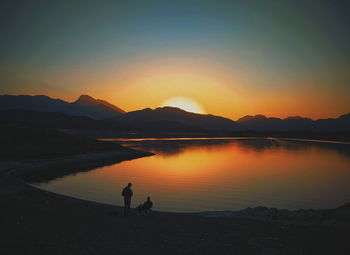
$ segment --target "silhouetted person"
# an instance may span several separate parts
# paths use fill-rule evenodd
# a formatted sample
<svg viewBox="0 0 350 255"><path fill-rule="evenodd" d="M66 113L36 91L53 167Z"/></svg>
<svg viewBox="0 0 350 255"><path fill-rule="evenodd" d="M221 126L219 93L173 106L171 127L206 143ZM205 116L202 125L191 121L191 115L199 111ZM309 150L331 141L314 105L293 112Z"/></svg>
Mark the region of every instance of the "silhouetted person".
<svg viewBox="0 0 350 255"><path fill-rule="evenodd" d="M143 208L146 213L150 213L151 211L151 209L153 205L152 200L151 202L149 195L147 198L147 201L143 203Z"/></svg>
<svg viewBox="0 0 350 255"><path fill-rule="evenodd" d="M147 201L142 204L141 204L136 208L139 214L147 213L145 214L147 214L151 212L151 209L153 205L152 200L151 202L150 197L147 197Z"/></svg>
<svg viewBox="0 0 350 255"><path fill-rule="evenodd" d="M131 189L132 184L130 182L123 190L121 195L124 197L124 216L127 217L129 216L131 200L131 198L133 195L133 191Z"/></svg>

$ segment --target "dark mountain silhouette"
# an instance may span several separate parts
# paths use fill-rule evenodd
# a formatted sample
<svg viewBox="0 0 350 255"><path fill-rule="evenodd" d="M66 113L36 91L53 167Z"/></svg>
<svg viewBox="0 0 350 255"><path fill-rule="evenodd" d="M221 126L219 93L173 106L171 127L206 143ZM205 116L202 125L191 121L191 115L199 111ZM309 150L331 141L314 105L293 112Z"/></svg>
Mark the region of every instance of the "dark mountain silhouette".
<svg viewBox="0 0 350 255"><path fill-rule="evenodd" d="M240 118L237 122L240 123L253 123L258 121L267 119L267 117L263 115L256 115L254 116L248 115L245 116Z"/></svg>
<svg viewBox="0 0 350 255"><path fill-rule="evenodd" d="M123 111L117 107L112 105L107 102L100 100L96 100L88 96L81 96L76 102L70 103L59 99L55 99L42 95L34 96L22 95L18 96L8 95L2 95L0 98L0 110L18 109L35 111L42 112L60 112L75 116L84 116L89 117L95 119L101 119L110 118L121 114L125 111Z"/></svg>
<svg viewBox="0 0 350 255"><path fill-rule="evenodd" d="M205 132L214 131L233 131L239 129L239 125L235 122L229 119L212 115L206 115L187 112L181 109L173 107L161 107L153 110L149 108L131 112L107 120L111 123L116 122L143 130L151 130L155 128L158 130L167 131L186 131L190 132L199 131Z"/></svg>
<svg viewBox="0 0 350 255"><path fill-rule="evenodd" d="M106 101L98 99L95 99L90 96L86 95L81 95L78 100L73 103L82 105L91 106L97 106L102 108L111 109L112 109L120 113L127 113L115 105L113 105Z"/></svg>
<svg viewBox="0 0 350 255"><path fill-rule="evenodd" d="M307 118L303 118L298 116L294 117L290 117L283 119L271 117L269 118L263 115L249 116L249 115L239 119L237 122L240 124L242 129L247 129L257 131L289 131L293 130L297 131L302 130L312 130L314 124L312 120Z"/></svg>
<svg viewBox="0 0 350 255"><path fill-rule="evenodd" d="M65 133L81 137L92 137L96 138L105 137L128 136L129 130L134 130L127 126L123 126L119 123L107 123L102 120L97 120L83 116L73 116L58 112L40 112L24 110L0 110L0 120L4 122L13 122L20 123L24 125L30 125L34 127L42 128L55 129Z"/></svg>
<svg viewBox="0 0 350 255"><path fill-rule="evenodd" d="M88 117L82 116L74 116L68 115L64 113L58 112L40 112L24 110L4 110L0 112L0 119L3 121L12 121L20 123L25 123L30 124L36 126L59 129L100 129L106 126L104 122L92 119Z"/></svg>
<svg viewBox="0 0 350 255"><path fill-rule="evenodd" d="M248 115L241 118L236 122L229 119L218 116L198 114L185 111L181 109L173 107L164 107L153 109L148 108L141 110L126 113L119 108L105 101L93 98L86 95L82 95L74 103L69 103L59 99L55 99L45 96L30 96L24 95L20 96L2 95L0 98L0 116L2 120L16 121L53 128L61 129L80 130L78 133L82 134L83 128L88 136L93 133L97 136L101 135L105 136L112 135L117 132L121 131L125 133L132 132L152 134L160 133L165 134L176 135L176 133L188 134L193 133L216 133L214 132L228 133L237 131L270 132L345 132L350 132L350 113L334 118L314 120L298 116L289 117L283 119L279 118L267 117L263 115L258 115L252 116Z"/></svg>
<svg viewBox="0 0 350 255"><path fill-rule="evenodd" d="M237 121L240 125L241 129L245 130L264 131L306 131L329 132L335 132L350 131L350 113L336 118L325 119L313 120L312 119L298 116L288 117L284 119L269 117L262 115L258 115L252 116L248 115L241 118Z"/></svg>
<svg viewBox="0 0 350 255"><path fill-rule="evenodd" d="M21 123L13 121L6 121L0 120L0 141L1 145L0 150L0 160L13 160L38 159L60 157L68 156L78 154L93 153L111 151L127 151L129 149L116 144L73 136L61 132L50 128L34 126L26 123Z"/></svg>
<svg viewBox="0 0 350 255"><path fill-rule="evenodd" d="M322 132L326 131L327 132L332 131L336 132L341 131L350 131L350 113L339 116L338 118L319 119L315 121L315 125L317 130Z"/></svg>

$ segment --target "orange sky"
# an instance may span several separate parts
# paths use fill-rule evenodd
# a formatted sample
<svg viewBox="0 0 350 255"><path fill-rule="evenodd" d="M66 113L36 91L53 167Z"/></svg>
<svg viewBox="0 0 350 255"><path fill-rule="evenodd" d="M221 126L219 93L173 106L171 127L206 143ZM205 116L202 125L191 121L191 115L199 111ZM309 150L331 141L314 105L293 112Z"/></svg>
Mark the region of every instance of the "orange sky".
<svg viewBox="0 0 350 255"><path fill-rule="evenodd" d="M347 93L340 93L327 86L322 86L323 79L313 80L302 77L295 77L288 83L284 78L274 77L265 78L258 74L242 68L228 68L218 63L207 62L203 60L173 58L171 59L161 59L152 61L146 60L134 62L124 68L110 67L106 70L89 70L89 66L79 69L59 71L48 75L34 76L44 84L52 84L35 90L31 90L29 94L45 94L55 98L59 98L69 101L74 101L81 94L87 94L97 98L106 100L127 111L137 110L149 107L154 108L161 106L164 101L174 97L187 97L201 105L207 113L226 117L236 120L245 115L263 114L272 117L285 117L299 115L314 118L322 118L335 117L347 113L350 108L350 104L347 98ZM28 90L21 92L28 95ZM64 89L59 85L64 84Z"/></svg>

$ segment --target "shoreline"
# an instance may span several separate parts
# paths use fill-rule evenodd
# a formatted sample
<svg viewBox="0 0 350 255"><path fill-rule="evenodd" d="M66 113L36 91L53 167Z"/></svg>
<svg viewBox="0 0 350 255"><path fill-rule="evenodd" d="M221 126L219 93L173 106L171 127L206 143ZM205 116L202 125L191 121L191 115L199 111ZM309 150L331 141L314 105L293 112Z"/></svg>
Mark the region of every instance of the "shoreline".
<svg viewBox="0 0 350 255"><path fill-rule="evenodd" d="M263 206L249 207L235 211L230 210L214 211L186 212L181 212L161 211L157 210L153 211L153 214L159 215L190 216L208 218L220 218L233 219L231 218L246 219L274 223L279 223L283 225L289 224L296 225L302 225L306 226L310 225L338 227L344 229L350 229L350 203L345 203L335 208L321 209L297 209L293 210L277 208L272 208ZM28 186L26 188L30 190L34 190L38 192L44 193L49 196L57 197L59 199L73 201L79 204L91 205L103 208L107 208L122 211L124 206L104 203L98 201L88 200L54 192L42 189L24 181L23 183ZM131 207L131 211L133 212L133 216L138 216L135 210L135 207Z"/></svg>
<svg viewBox="0 0 350 255"><path fill-rule="evenodd" d="M97 206L122 209L121 205L108 204L97 201L93 201L74 197L42 189L30 183L40 182L83 171L88 171L94 168L143 157L155 155L154 153L136 150L129 150L123 151L81 154L65 157L41 160L35 160L31 162L1 162L0 167L0 193L8 193L19 192L25 190L33 190L44 193L49 196L53 196L66 200L77 201L81 203L93 204ZM159 214L189 215L212 218L230 218L235 217L266 221L274 221L282 223L302 224L337 225L341 227L345 223L345 227L350 227L350 220L340 224L329 217L332 213L337 213L338 208L345 209L350 212L350 203L346 203L335 208L319 209L301 209L291 210L280 208L269 208L259 205L235 211L228 210L218 211L186 212L155 211ZM309 215L316 216L316 222L314 219L308 223L304 220L311 217Z"/></svg>
<svg viewBox="0 0 350 255"><path fill-rule="evenodd" d="M0 192L2 192L5 185L10 188L12 184L14 189L20 189L31 184L25 184L28 182L44 181L81 171L86 171L94 168L112 164L127 160L130 160L143 157L155 155L154 153L129 149L131 150L119 151L109 151L96 153L80 154L69 156L58 157L47 159L16 161L4 161L0 162L0 183L2 184L0 187Z"/></svg>
<svg viewBox="0 0 350 255"><path fill-rule="evenodd" d="M159 138L155 137L128 138L99 138L96 140L111 142L136 142L159 141L188 141L195 140L193 141L212 140L235 140L258 139L279 139L295 141L314 142L320 143L343 144L350 145L350 141L342 140L327 140L315 138L310 139L304 138L291 137L259 136L231 136L233 137L226 136L221 137L163 137Z"/></svg>
<svg viewBox="0 0 350 255"><path fill-rule="evenodd" d="M334 226L346 229L350 229L350 203L345 203L334 208L320 209L298 209L292 210L280 208L272 208L259 205L255 207L249 207L239 210L234 211L230 210L214 211L186 212L176 212L155 210L152 214L163 215L183 215L208 218L227 218L225 219L235 218L255 220L259 221L279 223L284 225L286 224L303 225ZM116 209L122 211L124 206L104 203L97 201L83 199L42 189L24 181L28 188L65 200L75 201L78 203L89 204L105 208ZM130 208L135 217L136 215L135 206Z"/></svg>
<svg viewBox="0 0 350 255"><path fill-rule="evenodd" d="M343 212L332 209L321 212L317 210L302 210L295 215L286 213L286 210L277 210L270 208L259 207L241 210L241 215L212 215L216 212L184 213L154 211L151 215L137 216L134 208L129 219L123 218L122 207L72 197L40 189L25 182L22 178L23 174L36 175L54 166L56 170L65 170L79 167L83 168L146 156L154 154L133 151L129 152L97 153L40 161L16 163L8 163L6 168L3 161L0 167L0 203L3 207L0 211L0 235L0 246L4 254L49 254L53 255L70 254L195 254L258 254L328 254L336 249L345 252L337 254L349 254L348 239L350 229L339 220L348 215L348 205ZM308 221L316 218L327 221ZM279 216L288 217L288 220L281 220ZM329 216L334 220L329 222Z"/></svg>
<svg viewBox="0 0 350 255"><path fill-rule="evenodd" d="M222 254L255 254L259 255L274 254L331 254L328 252L337 249L338 254L349 254L348 239L349 230L331 226L284 224L253 219L232 217L224 217L214 218L188 214L155 212L146 216L136 216L134 210L129 218L123 217L122 208L76 199L34 189L4 195L0 193L0 201L3 206L0 219L0 233L2 237L0 243L2 254L61 254L190 254L214 254L218 252Z"/></svg>

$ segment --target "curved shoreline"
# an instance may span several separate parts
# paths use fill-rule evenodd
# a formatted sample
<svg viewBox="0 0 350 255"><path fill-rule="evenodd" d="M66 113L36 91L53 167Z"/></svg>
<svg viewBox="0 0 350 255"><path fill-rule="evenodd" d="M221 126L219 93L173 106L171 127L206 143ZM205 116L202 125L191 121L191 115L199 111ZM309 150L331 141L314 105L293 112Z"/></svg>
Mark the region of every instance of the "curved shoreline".
<svg viewBox="0 0 350 255"><path fill-rule="evenodd" d="M281 219L275 209L259 207L247 209L240 215L212 215L216 212L202 213L177 213L156 211L150 215L136 217L134 208L130 218L123 217L123 207L85 200L47 191L33 186L21 179L21 173L35 172L35 167L40 166L40 162L34 162L30 165L23 163L12 163L5 166L3 161L0 165L0 202L1 206L0 229L0 246L4 254L49 254L53 255L72 254L156 254L237 254L257 255L276 254L325 254L321 252L338 250L349 251L348 244L349 227L338 220L349 216L349 205L339 210L332 209L321 212L317 210L303 210L294 215L282 210ZM122 160L121 154L113 152L109 157L96 155L86 162L89 155L60 159L59 167L63 167L75 163L79 165L83 162L87 165L105 164ZM42 162L41 168L48 170L47 166L55 166L55 159ZM152 155L141 151L136 157L135 153L128 154L129 159ZM321 217L322 221L317 221Z"/></svg>
<svg viewBox="0 0 350 255"><path fill-rule="evenodd" d="M127 160L130 160L143 157L156 155L153 153L135 150L127 150L123 151L110 151L98 153L80 154L65 157L40 160L24 161L20 162L16 161L6 161L0 162L0 184L0 192L11 192L11 185L13 190L20 190L27 186L26 181L29 180L46 180L59 177L63 175L72 174L79 171L90 170L94 168L111 164ZM8 190L4 189L4 185L9 189Z"/></svg>
<svg viewBox="0 0 350 255"><path fill-rule="evenodd" d="M39 160L28 163L8 162L7 166L3 161L0 167L0 193L13 193L28 190L37 191L49 196L65 200L73 201L82 204L89 204L99 207L122 210L122 206L110 204L78 198L42 189L31 184L24 179L38 180L38 176L46 180L48 176L42 173L48 173L56 178L61 175L73 174L79 171L84 171L103 166L127 160L154 155L155 154L143 151L130 150L128 151L109 152L88 154L82 154L69 157L58 158L46 160ZM335 215L339 215L339 209L343 215L345 209L348 213L350 204L346 204L333 209L307 209L291 210L271 208L260 206L253 208L248 208L237 211L226 211L180 212L171 212L155 211L156 214L183 215L189 215L210 218L233 218L245 218L255 220L272 221L287 224L292 224L341 225L345 223L346 228L350 225L347 218L345 222L338 222L333 219Z"/></svg>
<svg viewBox="0 0 350 255"><path fill-rule="evenodd" d="M173 215L194 216L208 218L237 218L279 223L284 224L309 225L313 225L336 226L341 228L350 229L350 203L346 203L335 208L323 209L302 209L294 210L271 208L262 206L252 207L254 208L248 207L244 209L236 211L229 210L217 211L185 212L153 211L153 214L160 215ZM75 201L73 202L104 208L123 210L123 206L104 203L96 201L79 198L42 189L23 181L27 188L64 200ZM135 208L131 208L132 211L135 211Z"/></svg>

